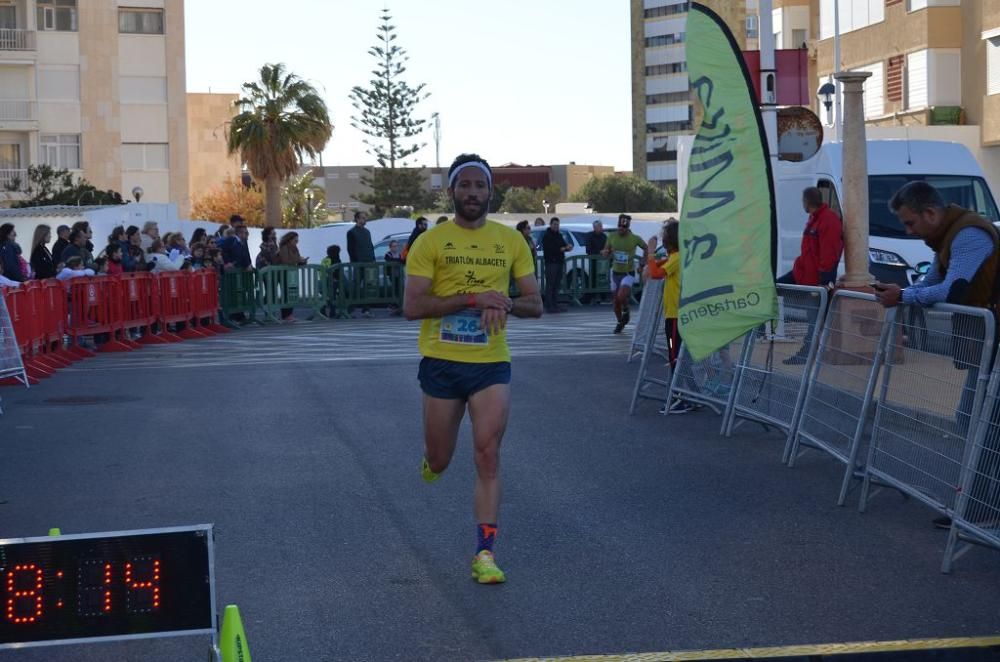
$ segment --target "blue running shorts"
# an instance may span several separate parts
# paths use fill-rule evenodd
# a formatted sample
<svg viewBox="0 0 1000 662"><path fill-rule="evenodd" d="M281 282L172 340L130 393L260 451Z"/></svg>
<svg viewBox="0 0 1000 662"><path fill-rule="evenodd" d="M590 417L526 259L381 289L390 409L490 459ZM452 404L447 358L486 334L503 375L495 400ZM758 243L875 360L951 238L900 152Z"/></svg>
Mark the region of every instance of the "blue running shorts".
<svg viewBox="0 0 1000 662"><path fill-rule="evenodd" d="M418 377L422 390L429 396L440 399L454 399L466 401L476 393L496 384L509 384L511 380L511 362L467 363L424 357L419 364Z"/></svg>

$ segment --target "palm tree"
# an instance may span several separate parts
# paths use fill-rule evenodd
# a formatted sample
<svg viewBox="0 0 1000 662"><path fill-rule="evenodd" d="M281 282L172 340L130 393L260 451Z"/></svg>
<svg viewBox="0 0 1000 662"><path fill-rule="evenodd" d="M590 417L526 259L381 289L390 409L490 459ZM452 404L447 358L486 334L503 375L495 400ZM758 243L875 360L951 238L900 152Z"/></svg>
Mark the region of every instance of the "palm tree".
<svg viewBox="0 0 1000 662"><path fill-rule="evenodd" d="M287 72L285 66L280 64L264 64L260 71L260 80L243 84L243 96L233 104L238 113L232 120L228 138L228 151L230 155L238 152L254 178L264 183L267 225L281 226L281 189L283 181L297 173L304 154L314 158L323 150L331 136L333 128L326 105L313 86L294 74Z"/></svg>

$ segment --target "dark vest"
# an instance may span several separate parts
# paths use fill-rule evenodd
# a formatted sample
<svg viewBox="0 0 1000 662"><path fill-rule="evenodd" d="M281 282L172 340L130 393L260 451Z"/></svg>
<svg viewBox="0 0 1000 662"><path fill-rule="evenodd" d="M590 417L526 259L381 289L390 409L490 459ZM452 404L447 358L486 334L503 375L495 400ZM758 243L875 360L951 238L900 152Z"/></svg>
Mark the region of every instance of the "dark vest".
<svg viewBox="0 0 1000 662"><path fill-rule="evenodd" d="M978 214L955 205L949 205L944 211L944 221L934 236L926 238L925 243L935 251L940 275L944 277L949 267L952 243L959 232L968 227L979 227L988 233L994 246L994 251L983 263L974 276L961 301L950 302L964 305L978 307L990 307L994 302L994 286L997 273L998 259L997 247L1000 242L1000 235L991 223Z"/></svg>

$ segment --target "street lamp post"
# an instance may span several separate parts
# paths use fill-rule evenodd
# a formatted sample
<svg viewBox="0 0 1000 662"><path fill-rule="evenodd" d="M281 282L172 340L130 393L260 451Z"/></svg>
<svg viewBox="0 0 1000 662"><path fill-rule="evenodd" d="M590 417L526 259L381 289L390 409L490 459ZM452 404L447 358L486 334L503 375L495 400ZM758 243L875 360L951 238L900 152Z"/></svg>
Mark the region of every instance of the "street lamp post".
<svg viewBox="0 0 1000 662"><path fill-rule="evenodd" d="M835 122L832 109L833 105L833 97L836 92L836 86L831 82L827 82L820 87L817 92L817 97L821 102L826 111L827 117L827 125L833 126Z"/></svg>
<svg viewBox="0 0 1000 662"><path fill-rule="evenodd" d="M544 210L545 215L549 215L549 206L550 206L549 202L545 199L544 200L543 198L542 203Z"/></svg>
<svg viewBox="0 0 1000 662"><path fill-rule="evenodd" d="M314 194L313 189L308 189L305 191L306 207L306 223L307 227L312 227L312 222L311 218L312 214L312 205Z"/></svg>

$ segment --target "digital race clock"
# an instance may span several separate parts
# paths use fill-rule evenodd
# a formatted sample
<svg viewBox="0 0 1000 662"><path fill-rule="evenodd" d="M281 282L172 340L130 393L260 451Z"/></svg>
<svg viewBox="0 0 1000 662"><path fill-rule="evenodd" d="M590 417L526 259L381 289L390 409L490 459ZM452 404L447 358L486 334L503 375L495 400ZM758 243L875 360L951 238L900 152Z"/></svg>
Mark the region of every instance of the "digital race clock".
<svg viewBox="0 0 1000 662"><path fill-rule="evenodd" d="M0 540L0 649L67 643L204 634L215 636L215 612L213 538L212 525L201 526Z"/></svg>

